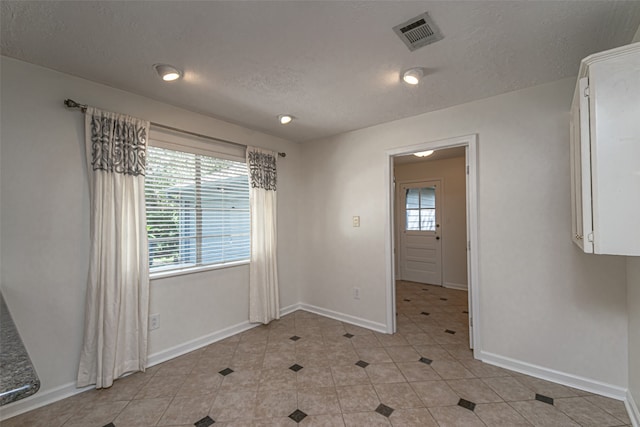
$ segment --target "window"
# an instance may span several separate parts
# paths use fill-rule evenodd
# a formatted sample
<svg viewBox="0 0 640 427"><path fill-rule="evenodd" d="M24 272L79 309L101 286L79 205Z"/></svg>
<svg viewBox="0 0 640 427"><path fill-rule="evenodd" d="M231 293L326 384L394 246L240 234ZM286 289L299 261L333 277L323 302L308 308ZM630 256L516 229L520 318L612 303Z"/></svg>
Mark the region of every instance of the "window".
<svg viewBox="0 0 640 427"><path fill-rule="evenodd" d="M145 188L150 273L172 271L202 266L218 265L250 259L250 233L249 188L246 164L242 162L217 158L202 154L150 146L147 153L147 164Z"/></svg>
<svg viewBox="0 0 640 427"><path fill-rule="evenodd" d="M406 231L435 231L436 227L436 222L435 187L425 187L423 188L411 188L406 190Z"/></svg>

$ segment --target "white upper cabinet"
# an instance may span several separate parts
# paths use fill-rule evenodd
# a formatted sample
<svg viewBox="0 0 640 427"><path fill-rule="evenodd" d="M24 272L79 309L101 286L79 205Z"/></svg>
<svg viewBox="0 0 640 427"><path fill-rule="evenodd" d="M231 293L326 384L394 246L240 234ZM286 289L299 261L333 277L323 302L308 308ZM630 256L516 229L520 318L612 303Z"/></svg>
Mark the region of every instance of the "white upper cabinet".
<svg viewBox="0 0 640 427"><path fill-rule="evenodd" d="M571 109L571 167L572 239L586 253L640 256L640 42L586 57L582 60Z"/></svg>

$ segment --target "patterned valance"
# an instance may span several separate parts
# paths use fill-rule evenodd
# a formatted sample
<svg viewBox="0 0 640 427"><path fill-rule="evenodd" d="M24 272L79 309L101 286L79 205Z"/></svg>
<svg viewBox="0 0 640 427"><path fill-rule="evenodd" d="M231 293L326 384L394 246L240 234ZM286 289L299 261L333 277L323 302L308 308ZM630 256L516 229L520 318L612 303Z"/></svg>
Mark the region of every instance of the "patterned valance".
<svg viewBox="0 0 640 427"><path fill-rule="evenodd" d="M87 108L87 124L90 128L91 148L91 164L94 170L102 170L108 172L137 176L145 174L146 156L146 150L149 128L149 122L125 115L103 111L93 108Z"/></svg>
<svg viewBox="0 0 640 427"><path fill-rule="evenodd" d="M276 153L264 151L255 148L249 147L247 149L247 161L249 172L250 183L253 188L261 188L270 191L276 191L277 183L276 158Z"/></svg>

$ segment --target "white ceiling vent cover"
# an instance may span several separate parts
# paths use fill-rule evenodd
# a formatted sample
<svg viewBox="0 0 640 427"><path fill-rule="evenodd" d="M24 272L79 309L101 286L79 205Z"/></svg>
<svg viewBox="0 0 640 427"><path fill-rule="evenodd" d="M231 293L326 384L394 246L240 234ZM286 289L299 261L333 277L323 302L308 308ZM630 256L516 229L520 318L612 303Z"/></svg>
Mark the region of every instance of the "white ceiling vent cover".
<svg viewBox="0 0 640 427"><path fill-rule="evenodd" d="M415 50L426 45L433 43L442 39L443 37L438 28L426 12L397 26L393 27L394 31L411 51Z"/></svg>

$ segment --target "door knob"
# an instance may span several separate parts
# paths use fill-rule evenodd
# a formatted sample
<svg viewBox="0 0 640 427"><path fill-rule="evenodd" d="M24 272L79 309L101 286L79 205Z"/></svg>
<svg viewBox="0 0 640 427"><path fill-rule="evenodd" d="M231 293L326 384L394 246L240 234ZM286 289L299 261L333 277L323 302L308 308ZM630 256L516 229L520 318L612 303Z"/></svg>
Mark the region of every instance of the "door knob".
<svg viewBox="0 0 640 427"><path fill-rule="evenodd" d="M440 240L440 237L438 236L436 236L436 240Z"/></svg>

